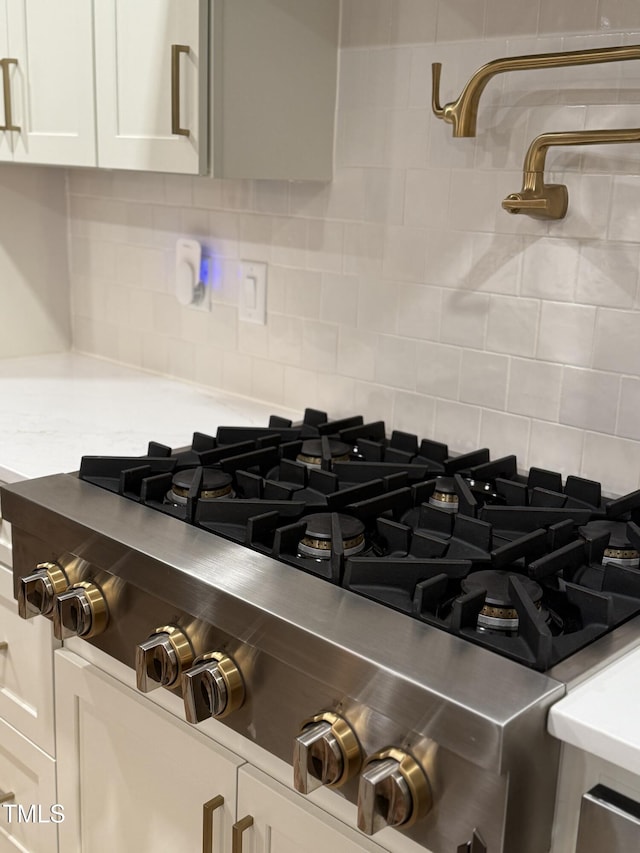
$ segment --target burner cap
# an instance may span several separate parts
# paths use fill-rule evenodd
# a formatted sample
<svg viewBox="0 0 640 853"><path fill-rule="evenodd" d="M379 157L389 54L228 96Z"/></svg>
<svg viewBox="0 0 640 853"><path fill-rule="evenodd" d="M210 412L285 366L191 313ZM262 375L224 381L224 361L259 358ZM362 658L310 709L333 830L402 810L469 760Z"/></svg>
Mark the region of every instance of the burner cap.
<svg viewBox="0 0 640 853"><path fill-rule="evenodd" d="M307 526L305 534L298 546L300 556L309 556L321 559L329 559L331 555L332 541L332 513L315 513L307 516L303 519ZM365 547L365 526L360 520L350 516L339 514L338 519L342 537L342 543L345 556L351 556L358 553Z"/></svg>
<svg viewBox="0 0 640 853"><path fill-rule="evenodd" d="M457 512L459 504L459 499L455 489L455 481L453 477L437 477L434 491L430 497L428 503L430 505L449 512Z"/></svg>
<svg viewBox="0 0 640 853"><path fill-rule="evenodd" d="M303 442L300 452L297 457L297 461L302 462L310 466L320 466L323 460L322 455L322 439L308 439ZM345 443L334 439L329 439L328 442L331 459L332 462L341 461L348 461L350 457L351 447Z"/></svg>
<svg viewBox="0 0 640 853"><path fill-rule="evenodd" d="M485 603L478 616L478 628L507 631L511 632L518 628L518 615L509 596L509 577L516 577L524 587L534 604L539 608L542 597L542 588L534 581L523 575L490 569L472 573L461 581L461 587L465 593L472 593L486 590Z"/></svg>
<svg viewBox="0 0 640 853"><path fill-rule="evenodd" d="M232 476L218 469L204 468L202 480L198 497L203 498L233 497ZM201 469L193 468L176 472L172 478L172 486L168 497L178 503L186 503L188 495Z"/></svg>
<svg viewBox="0 0 640 853"><path fill-rule="evenodd" d="M596 538L605 534L609 534L609 542L604 551L603 564L610 563L629 568L640 568L640 552L632 546L628 539L626 528L626 522L610 520L594 520L581 527L579 532L587 540Z"/></svg>

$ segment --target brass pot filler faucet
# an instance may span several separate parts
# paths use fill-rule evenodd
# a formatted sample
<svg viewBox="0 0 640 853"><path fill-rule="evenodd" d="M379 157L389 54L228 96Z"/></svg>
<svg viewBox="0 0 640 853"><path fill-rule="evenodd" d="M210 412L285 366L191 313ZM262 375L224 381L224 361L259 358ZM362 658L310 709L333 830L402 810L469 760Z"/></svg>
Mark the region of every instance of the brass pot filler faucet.
<svg viewBox="0 0 640 853"><path fill-rule="evenodd" d="M440 106L440 93L441 63L432 63L432 110L437 117L453 125L453 137L472 137L476 135L476 125L480 97L490 79L497 74L509 71L543 69L640 59L640 45L510 57L493 60L476 71L466 84L457 100ZM580 145L640 142L640 128L628 128L544 133L534 139L526 154L523 169L523 185L520 192L511 194L502 202L503 208L511 213L525 213L536 218L560 219L565 216L568 204L568 188L560 184L544 184L545 157L549 147Z"/></svg>

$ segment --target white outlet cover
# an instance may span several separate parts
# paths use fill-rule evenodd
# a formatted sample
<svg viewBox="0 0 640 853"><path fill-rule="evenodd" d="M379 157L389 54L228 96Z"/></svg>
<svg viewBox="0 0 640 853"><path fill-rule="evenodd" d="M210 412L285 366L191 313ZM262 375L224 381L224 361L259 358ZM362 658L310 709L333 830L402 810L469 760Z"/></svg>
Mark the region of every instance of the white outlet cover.
<svg viewBox="0 0 640 853"><path fill-rule="evenodd" d="M239 310L239 320L262 325L266 325L266 300L267 278L267 263L248 261L241 261L240 268L239 296L238 300Z"/></svg>

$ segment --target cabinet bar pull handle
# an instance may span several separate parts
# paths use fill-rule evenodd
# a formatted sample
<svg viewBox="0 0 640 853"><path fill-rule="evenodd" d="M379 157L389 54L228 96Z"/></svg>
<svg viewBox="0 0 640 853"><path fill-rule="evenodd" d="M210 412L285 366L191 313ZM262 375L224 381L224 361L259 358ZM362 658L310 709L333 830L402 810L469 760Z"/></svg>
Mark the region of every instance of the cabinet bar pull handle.
<svg viewBox="0 0 640 853"><path fill-rule="evenodd" d="M190 46L174 44L171 47L171 131L173 135L190 136L190 130L180 126L180 53L189 54Z"/></svg>
<svg viewBox="0 0 640 853"><path fill-rule="evenodd" d="M5 114L5 125L0 126L0 130L5 131L13 131L20 132L21 128L13 124L10 78L9 66L18 64L17 60L13 58L3 58L0 62L2 67L3 81L4 110Z"/></svg>
<svg viewBox="0 0 640 853"><path fill-rule="evenodd" d="M224 797L219 795L206 802L203 805L203 853L213 853L213 820L214 812L224 804Z"/></svg>
<svg viewBox="0 0 640 853"><path fill-rule="evenodd" d="M7 792L0 790L0 803L5 803L14 800L15 796L14 792Z"/></svg>
<svg viewBox="0 0 640 853"><path fill-rule="evenodd" d="M244 831L253 826L254 820L250 814L235 823L232 828L232 853L243 853L243 835Z"/></svg>
<svg viewBox="0 0 640 853"><path fill-rule="evenodd" d="M8 649L8 642L4 641L0 641L0 651L4 651Z"/></svg>

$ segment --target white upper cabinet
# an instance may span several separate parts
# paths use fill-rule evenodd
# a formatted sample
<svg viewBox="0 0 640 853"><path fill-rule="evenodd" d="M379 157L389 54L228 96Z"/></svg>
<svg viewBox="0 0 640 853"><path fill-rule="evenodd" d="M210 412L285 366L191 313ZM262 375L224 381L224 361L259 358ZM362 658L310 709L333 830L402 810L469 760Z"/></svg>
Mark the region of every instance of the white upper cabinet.
<svg viewBox="0 0 640 853"><path fill-rule="evenodd" d="M0 105L0 159L29 163L89 166L96 165L93 63L93 25L92 4L86 0L66 0L62 3L52 3L48 0L0 0L0 88L3 94Z"/></svg>
<svg viewBox="0 0 640 853"><path fill-rule="evenodd" d="M0 0L0 160L68 166L84 166L203 175L225 178L328 180L332 177L335 117L340 0L63 0Z"/></svg>
<svg viewBox="0 0 640 853"><path fill-rule="evenodd" d="M96 102L98 106L98 164L104 167L197 174L206 171L206 107L208 56L208 3L201 0L95 0Z"/></svg>

